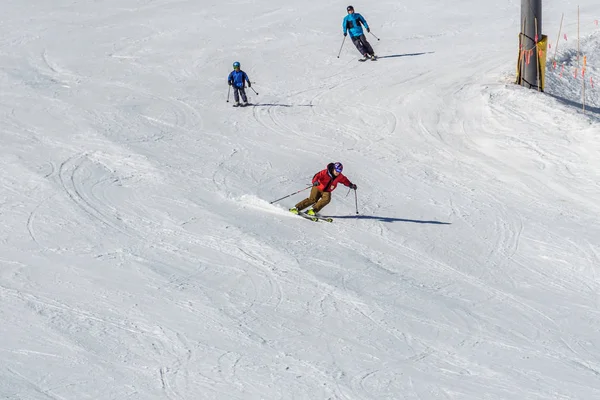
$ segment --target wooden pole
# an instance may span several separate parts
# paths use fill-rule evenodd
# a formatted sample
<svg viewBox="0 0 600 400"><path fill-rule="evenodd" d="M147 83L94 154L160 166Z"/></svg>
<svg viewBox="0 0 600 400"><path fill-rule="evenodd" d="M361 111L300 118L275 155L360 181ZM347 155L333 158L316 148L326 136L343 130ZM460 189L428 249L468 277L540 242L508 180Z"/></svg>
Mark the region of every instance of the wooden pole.
<svg viewBox="0 0 600 400"><path fill-rule="evenodd" d="M579 71L580 63L580 7L578 4L577 13L577 17L578 15L577 22L577 63L578 69ZM582 110L585 115L585 74L584 69L581 69L582 73Z"/></svg>
<svg viewBox="0 0 600 400"><path fill-rule="evenodd" d="M525 34L525 18L523 18L523 26L521 29L521 33L519 33L519 64L518 62L519 68L519 79L517 83L517 84L521 85L523 81L524 76L525 72L525 69L523 64L525 63L525 40L524 42L523 37Z"/></svg>
<svg viewBox="0 0 600 400"><path fill-rule="evenodd" d="M578 20L577 25L578 23L577 32L577 65L579 69L580 64L580 60L579 56L580 52L580 15L579 4L578 6Z"/></svg>
<svg viewBox="0 0 600 400"><path fill-rule="evenodd" d="M586 87L585 80L586 79L585 74L587 65L587 58L585 55L583 58L582 77L582 107L584 115L585 113L585 85Z"/></svg>
<svg viewBox="0 0 600 400"><path fill-rule="evenodd" d="M582 106L583 112L585 115L585 76L583 73L582 84Z"/></svg>
<svg viewBox="0 0 600 400"><path fill-rule="evenodd" d="M556 62L556 57L558 45L560 40L560 36L562 29L563 20L564 16L564 12L561 17L561 20L558 35L557 41L555 46L555 50L553 60L553 62Z"/></svg>

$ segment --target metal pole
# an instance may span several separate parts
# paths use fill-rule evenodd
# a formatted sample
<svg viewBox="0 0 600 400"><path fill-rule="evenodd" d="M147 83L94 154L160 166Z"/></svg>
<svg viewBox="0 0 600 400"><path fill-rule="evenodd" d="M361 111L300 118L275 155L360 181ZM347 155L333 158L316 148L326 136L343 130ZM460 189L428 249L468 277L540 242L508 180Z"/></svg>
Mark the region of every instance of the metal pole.
<svg viewBox="0 0 600 400"><path fill-rule="evenodd" d="M522 71L521 79L519 83L526 88L541 90L540 86L541 74L538 55L537 42L542 39L542 0L522 0L521 5L521 21L524 21L521 35L521 39L523 51L529 54L520 61L524 64Z"/></svg>
<svg viewBox="0 0 600 400"><path fill-rule="evenodd" d="M346 37L345 35L341 45L337 58L339 58L344 44Z"/></svg>
<svg viewBox="0 0 600 400"><path fill-rule="evenodd" d="M268 204L272 204L284 199L290 197L303 191L309 189L313 187L313 185L309 185L311 186L308 186L295 192L280 198L272 201Z"/></svg>

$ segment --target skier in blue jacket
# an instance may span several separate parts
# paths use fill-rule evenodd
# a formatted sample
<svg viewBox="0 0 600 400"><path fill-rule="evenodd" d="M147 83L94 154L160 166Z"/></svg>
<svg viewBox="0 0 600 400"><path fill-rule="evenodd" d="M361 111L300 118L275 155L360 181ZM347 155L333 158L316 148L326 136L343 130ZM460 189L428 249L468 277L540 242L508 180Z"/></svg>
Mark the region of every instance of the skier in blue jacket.
<svg viewBox="0 0 600 400"><path fill-rule="evenodd" d="M345 37L349 31L350 37L358 50L364 57L365 60L369 58L376 59L373 48L367 40L363 32L362 25L366 28L367 32L371 32L367 22L360 13L355 13L353 6L349 5L347 8L348 15L343 19L343 33Z"/></svg>
<svg viewBox="0 0 600 400"><path fill-rule="evenodd" d="M251 87L251 83L248 76L245 72L240 69L240 63L236 61L233 65L234 70L229 74L228 79L228 84L233 87L235 104L233 105L237 108L240 104L239 99L240 93L243 101L243 106L246 106L248 104L246 95L245 90L245 82L247 81L249 87Z"/></svg>

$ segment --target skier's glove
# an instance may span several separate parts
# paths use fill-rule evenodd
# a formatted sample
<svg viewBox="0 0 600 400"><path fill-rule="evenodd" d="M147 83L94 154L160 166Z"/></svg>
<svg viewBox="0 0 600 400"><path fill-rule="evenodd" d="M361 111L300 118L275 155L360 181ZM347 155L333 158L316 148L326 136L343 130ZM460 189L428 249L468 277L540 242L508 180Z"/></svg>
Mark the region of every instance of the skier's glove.
<svg viewBox="0 0 600 400"><path fill-rule="evenodd" d="M232 82L230 81L228 82L229 86L232 86Z"/></svg>
<svg viewBox="0 0 600 400"><path fill-rule="evenodd" d="M357 189L357 185L356 184L352 184L351 183L350 188L356 190Z"/></svg>
<svg viewBox="0 0 600 400"><path fill-rule="evenodd" d="M317 181L316 181L311 185L315 186L319 186L319 182Z"/></svg>
<svg viewBox="0 0 600 400"><path fill-rule="evenodd" d="M347 35L347 33L342 34L346 37Z"/></svg>
<svg viewBox="0 0 600 400"><path fill-rule="evenodd" d="M367 32L371 33L370 32L370 28L367 28Z"/></svg>
<svg viewBox="0 0 600 400"><path fill-rule="evenodd" d="M251 87L251 82L248 82L248 87Z"/></svg>

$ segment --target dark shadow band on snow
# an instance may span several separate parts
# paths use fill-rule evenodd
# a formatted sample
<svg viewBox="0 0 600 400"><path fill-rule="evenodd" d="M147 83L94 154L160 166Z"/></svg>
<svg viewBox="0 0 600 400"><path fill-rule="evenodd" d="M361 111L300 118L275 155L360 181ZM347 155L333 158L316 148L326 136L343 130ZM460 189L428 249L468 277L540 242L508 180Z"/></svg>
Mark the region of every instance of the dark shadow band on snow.
<svg viewBox="0 0 600 400"><path fill-rule="evenodd" d="M583 107L582 103L577 101L575 101L556 95L546 92L544 93L551 97L552 97L565 104L569 106L574 107L582 111ZM596 107L593 107L586 105L585 110L587 112L598 114L600 114L600 108Z"/></svg>
<svg viewBox="0 0 600 400"><path fill-rule="evenodd" d="M395 222L406 222L424 224L448 225L452 224L448 222L437 221L417 220L398 218L384 217L378 216L356 215L335 216L331 215L327 215L326 217L330 217L336 219L373 219L388 223Z"/></svg>
<svg viewBox="0 0 600 400"><path fill-rule="evenodd" d="M302 104L298 105L288 104L265 103L256 103L252 105L255 107L313 107L313 105L311 104Z"/></svg>
<svg viewBox="0 0 600 400"><path fill-rule="evenodd" d="M413 53L399 54L393 55L377 56L377 59L393 58L402 57L407 57L418 56L422 55L431 54L435 52L421 52L419 53Z"/></svg>

